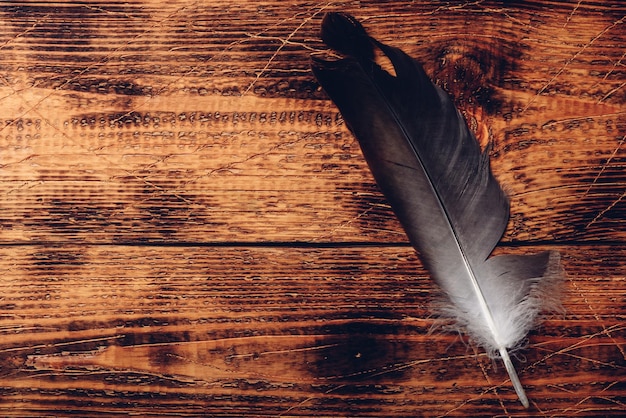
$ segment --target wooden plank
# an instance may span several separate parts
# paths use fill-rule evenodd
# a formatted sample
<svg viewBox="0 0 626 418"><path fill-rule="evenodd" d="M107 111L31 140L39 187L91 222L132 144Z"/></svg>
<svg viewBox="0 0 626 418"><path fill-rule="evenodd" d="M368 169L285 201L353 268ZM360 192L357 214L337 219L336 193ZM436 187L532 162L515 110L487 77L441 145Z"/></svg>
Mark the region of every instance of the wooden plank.
<svg viewBox="0 0 626 418"><path fill-rule="evenodd" d="M324 50L316 35L326 3L220 2L209 6L188 2L88 3L2 3L1 66L6 72L0 87L3 112L0 123L1 150L2 240L8 242L81 240L90 242L169 241L214 242L247 241L404 241L402 231L377 191L356 144L308 70L310 53ZM373 34L417 56L437 81L453 93L483 143L493 141L493 170L511 195L513 216L506 240L624 240L623 228L618 226L624 203L623 161L625 134L623 47L626 43L623 8L584 3L574 9L568 4L498 7L485 3L450 6L396 2L344 7L362 18Z"/></svg>
<svg viewBox="0 0 626 418"><path fill-rule="evenodd" d="M333 416L482 415L517 414L523 412L502 368L454 333L428 332L434 322L430 305L436 291L409 247L354 247L326 248L81 246L21 246L0 248L2 283L0 407L4 416L42 413L69 408L79 416L113 415L129 410L141 414L236 416L248 415ZM539 330L532 332L516 363L535 410L551 416L623 413L626 360L624 356L626 272L622 262L626 252L611 246L561 247L569 277L564 289L564 315L549 315ZM500 249L511 254L542 249L524 250Z"/></svg>

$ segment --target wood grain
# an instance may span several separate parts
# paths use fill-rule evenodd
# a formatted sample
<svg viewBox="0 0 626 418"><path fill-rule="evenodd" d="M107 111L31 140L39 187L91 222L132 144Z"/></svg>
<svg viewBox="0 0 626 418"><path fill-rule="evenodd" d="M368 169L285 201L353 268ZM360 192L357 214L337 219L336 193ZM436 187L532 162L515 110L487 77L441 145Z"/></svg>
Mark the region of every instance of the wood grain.
<svg viewBox="0 0 626 418"><path fill-rule="evenodd" d="M626 122L626 7L610 2L425 2L177 1L1 2L0 7L0 289L0 415L12 416L356 416L619 416L626 412L626 276L624 243ZM352 12L379 40L402 48L422 61L428 73L453 96L483 145L491 144L491 167L511 197L511 221L498 252L515 253L560 249L568 278L563 293L565 314L550 315L515 359L532 404L527 412L519 404L502 368L456 333L429 332L435 322L431 308L436 291L368 171L357 144L309 70L310 55L327 53L317 36L323 12L333 10Z"/></svg>

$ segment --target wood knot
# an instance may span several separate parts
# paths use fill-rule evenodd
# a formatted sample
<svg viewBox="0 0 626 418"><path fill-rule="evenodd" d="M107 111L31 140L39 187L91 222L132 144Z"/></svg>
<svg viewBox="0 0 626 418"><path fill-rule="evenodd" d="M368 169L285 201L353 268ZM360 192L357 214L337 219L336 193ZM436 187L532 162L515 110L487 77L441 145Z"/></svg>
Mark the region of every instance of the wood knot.
<svg viewBox="0 0 626 418"><path fill-rule="evenodd" d="M516 67L520 54L515 46L505 45L499 45L502 41L491 44L483 44L476 40L465 40L459 43L436 46L431 53L435 56L435 66L433 70L433 79L451 95L459 108L466 109L473 114L485 114L489 115L502 114L504 99L497 94L499 90Z"/></svg>

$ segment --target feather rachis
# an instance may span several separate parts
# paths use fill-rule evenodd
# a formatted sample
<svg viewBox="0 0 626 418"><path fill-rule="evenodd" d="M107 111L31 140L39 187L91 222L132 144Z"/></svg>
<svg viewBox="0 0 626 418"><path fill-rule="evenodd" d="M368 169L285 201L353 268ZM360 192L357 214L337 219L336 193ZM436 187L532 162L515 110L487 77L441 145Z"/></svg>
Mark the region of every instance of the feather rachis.
<svg viewBox="0 0 626 418"><path fill-rule="evenodd" d="M388 46L368 37L363 28L353 17L341 14L328 14L322 25L322 37L327 44L345 54L346 58L332 62L314 59L312 67L316 77L339 108L347 125L357 138L376 181L388 200L429 272L445 293L450 305L441 312L456 319L472 338L493 356L501 356L522 403L528 407L528 402L506 350L515 347L527 333L545 302L542 290L552 281L546 278L553 267L555 257L547 253L529 257L503 256L488 258L503 234L509 217L509 202L490 170L488 153L481 150L473 134L447 94L431 82L419 63L397 48ZM373 47L378 48L389 59L395 70L392 76L374 61Z"/></svg>

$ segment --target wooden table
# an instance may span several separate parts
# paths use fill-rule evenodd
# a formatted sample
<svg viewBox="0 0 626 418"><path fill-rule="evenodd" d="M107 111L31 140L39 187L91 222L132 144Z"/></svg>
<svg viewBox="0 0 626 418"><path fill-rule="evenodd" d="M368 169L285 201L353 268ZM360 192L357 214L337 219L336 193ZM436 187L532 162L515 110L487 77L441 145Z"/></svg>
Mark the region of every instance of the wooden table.
<svg viewBox="0 0 626 418"><path fill-rule="evenodd" d="M182 1L1 2L0 7L0 333L0 416L329 416L605 416L626 414L626 285L624 216L626 212L626 5L619 2L448 2ZM492 142L492 170L511 197L511 222L496 253L531 253L546 249L560 250L567 277L563 291L565 313L549 314L514 360L532 403L527 411L520 406L503 367L459 335L430 331L434 321L431 306L436 289L375 184L356 142L309 70L310 54L326 51L317 34L322 16L329 10L352 12L379 40L399 47L421 60L429 74L453 96L483 145Z"/></svg>

